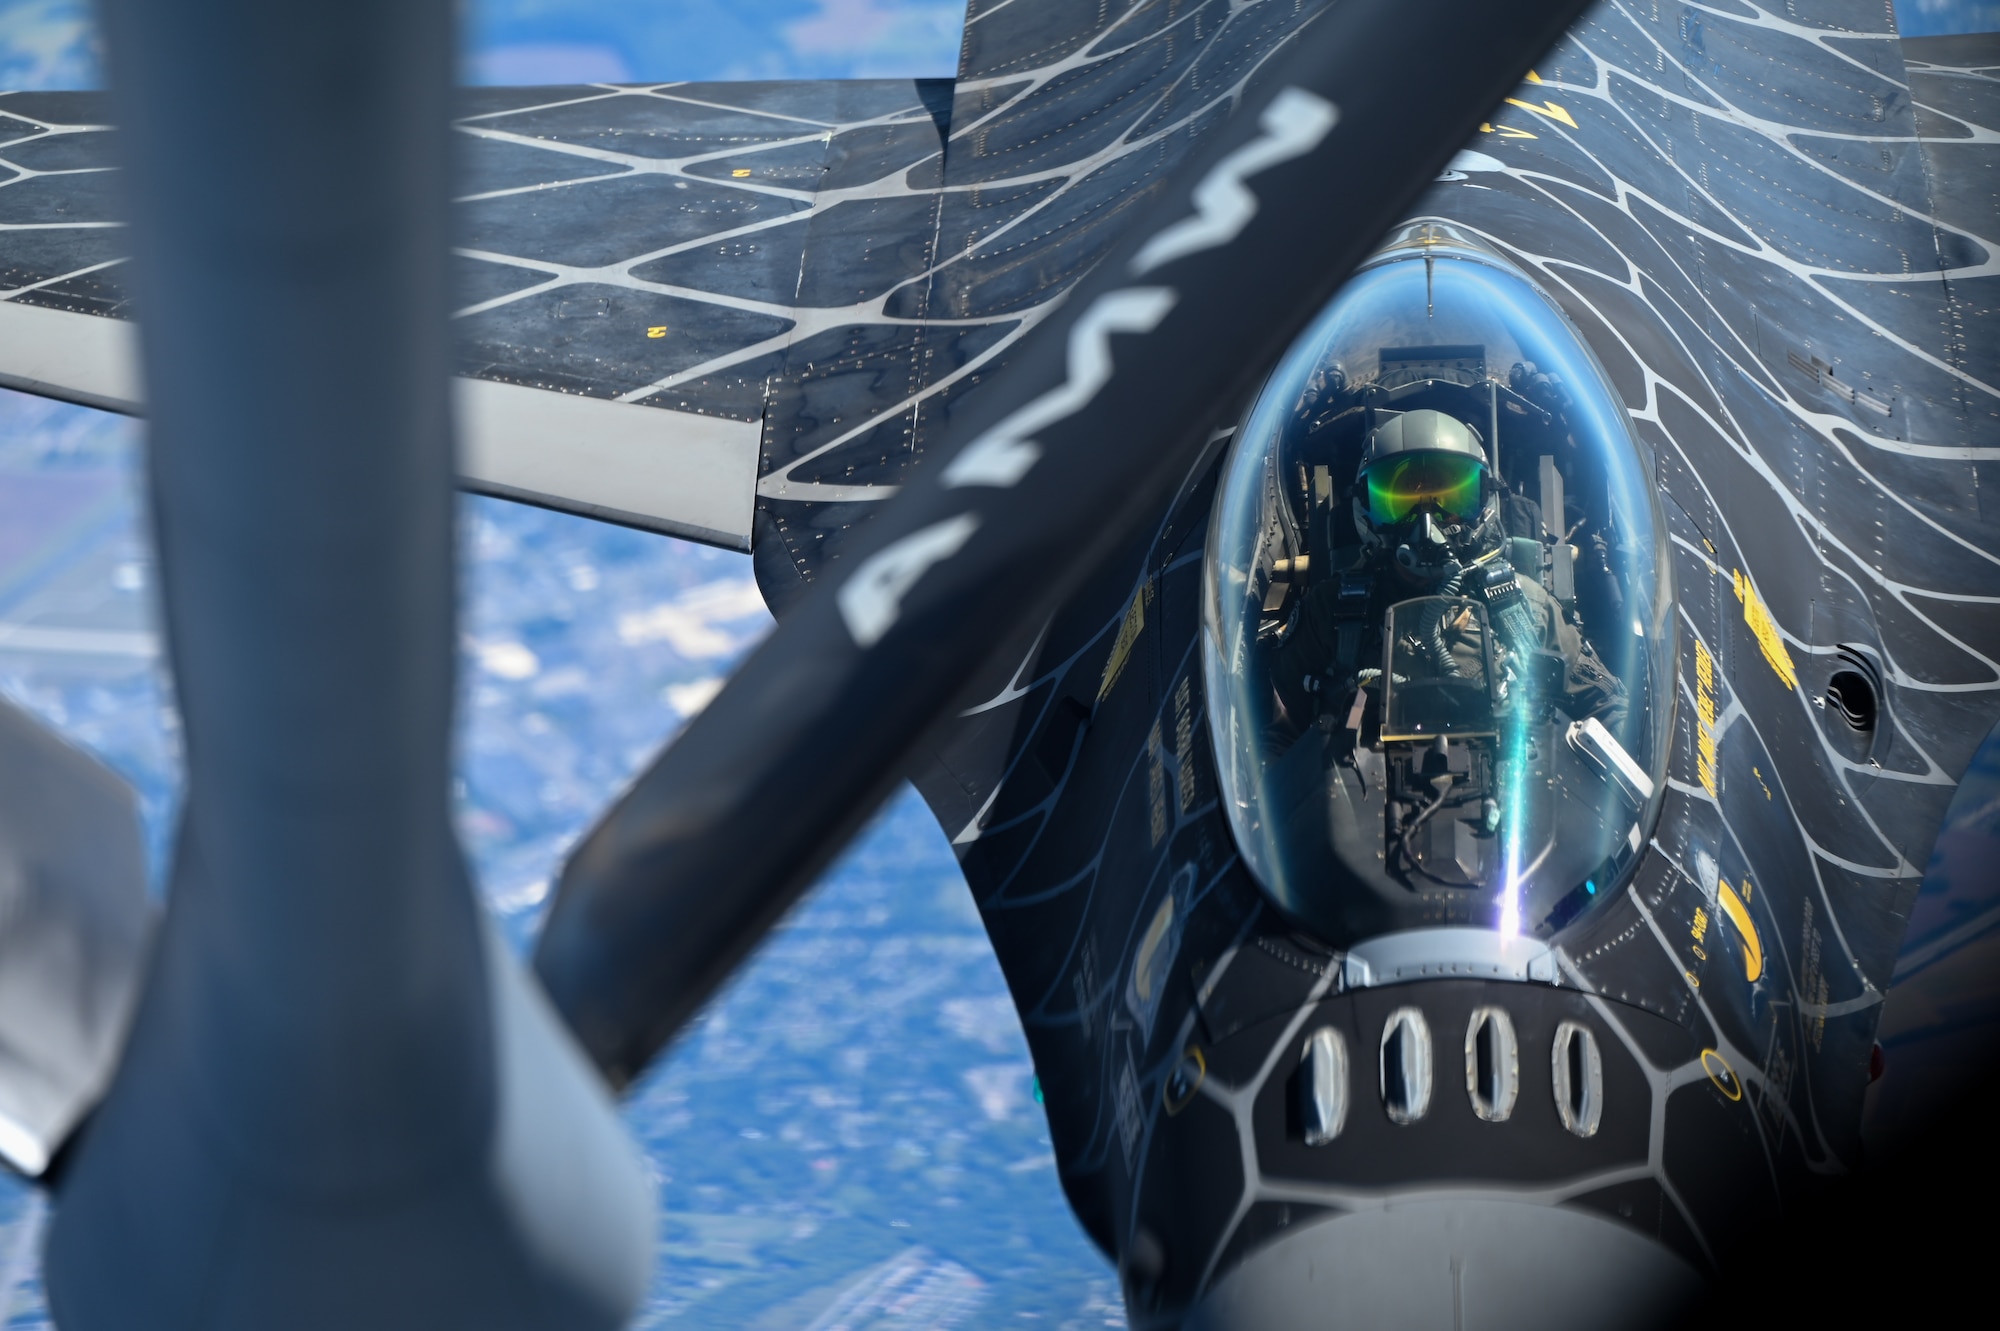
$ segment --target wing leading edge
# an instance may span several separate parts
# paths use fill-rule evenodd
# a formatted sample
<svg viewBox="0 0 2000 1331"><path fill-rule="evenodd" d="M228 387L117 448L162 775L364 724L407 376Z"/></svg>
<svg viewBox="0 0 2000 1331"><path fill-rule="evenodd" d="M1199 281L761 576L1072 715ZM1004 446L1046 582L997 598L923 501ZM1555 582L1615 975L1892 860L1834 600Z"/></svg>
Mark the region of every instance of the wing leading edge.
<svg viewBox="0 0 2000 1331"><path fill-rule="evenodd" d="M671 413L462 376L455 381L461 440L460 475L463 488L739 550L748 550L757 440L755 426L687 413ZM144 415L135 323L10 302L0 305L0 386L123 414Z"/></svg>

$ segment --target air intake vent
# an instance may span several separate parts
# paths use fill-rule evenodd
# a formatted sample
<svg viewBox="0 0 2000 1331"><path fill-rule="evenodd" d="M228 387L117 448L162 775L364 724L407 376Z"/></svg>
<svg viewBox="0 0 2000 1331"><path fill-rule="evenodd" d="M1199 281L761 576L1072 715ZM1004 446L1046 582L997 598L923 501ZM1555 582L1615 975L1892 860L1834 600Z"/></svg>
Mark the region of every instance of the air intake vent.
<svg viewBox="0 0 2000 1331"><path fill-rule="evenodd" d="M1836 647L1832 673L1820 700L1827 710L1872 751L1877 744L1887 739L1886 728L1891 720L1886 682L1878 653L1871 647L1850 643L1839 643Z"/></svg>
<svg viewBox="0 0 2000 1331"><path fill-rule="evenodd" d="M1299 1077L1301 1118L1305 1143L1311 1146L1325 1145L1338 1136L1344 1125L1347 1112L1349 1077L1347 1052L1342 1034L1332 1027L1321 1027L1310 1036L1305 1045Z"/></svg>
<svg viewBox="0 0 2000 1331"><path fill-rule="evenodd" d="M1825 696L1826 703L1852 730L1864 733L1872 732L1876 725L1877 701L1873 683L1860 671L1843 669L1834 673L1828 683Z"/></svg>
<svg viewBox="0 0 2000 1331"><path fill-rule="evenodd" d="M1587 1138L1597 1132L1602 1112L1602 1060L1595 1037L1589 1029L1574 1021L1565 1021L1558 1026L1552 1052L1552 1072L1557 1111L1564 1127L1575 1136Z"/></svg>
<svg viewBox="0 0 2000 1331"><path fill-rule="evenodd" d="M1475 1115L1488 1122L1504 1122L1511 1114L1518 1096L1519 1086L1518 1049L1514 1027L1508 1014L1501 1008L1489 1006L1475 1009L1468 1025L1465 1042L1466 1085Z"/></svg>
<svg viewBox="0 0 2000 1331"><path fill-rule="evenodd" d="M1393 1012L1384 1027L1380 1051L1381 1086L1384 1105L1388 1116L1397 1123L1406 1124L1418 1120L1426 1113L1431 1095L1433 1062L1430 1030L1420 1008L1405 1007Z"/></svg>

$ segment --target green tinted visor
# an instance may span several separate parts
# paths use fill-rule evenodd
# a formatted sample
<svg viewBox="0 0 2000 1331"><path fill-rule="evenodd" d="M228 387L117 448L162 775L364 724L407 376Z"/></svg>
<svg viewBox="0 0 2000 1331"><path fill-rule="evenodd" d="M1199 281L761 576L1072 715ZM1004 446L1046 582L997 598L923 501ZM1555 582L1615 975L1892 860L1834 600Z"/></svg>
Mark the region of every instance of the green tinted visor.
<svg viewBox="0 0 2000 1331"><path fill-rule="evenodd" d="M1484 463L1468 454L1438 451L1423 451L1392 455L1373 462L1365 471L1370 515L1377 525L1401 524L1427 502L1432 503L1448 518L1467 519L1477 515L1482 507Z"/></svg>

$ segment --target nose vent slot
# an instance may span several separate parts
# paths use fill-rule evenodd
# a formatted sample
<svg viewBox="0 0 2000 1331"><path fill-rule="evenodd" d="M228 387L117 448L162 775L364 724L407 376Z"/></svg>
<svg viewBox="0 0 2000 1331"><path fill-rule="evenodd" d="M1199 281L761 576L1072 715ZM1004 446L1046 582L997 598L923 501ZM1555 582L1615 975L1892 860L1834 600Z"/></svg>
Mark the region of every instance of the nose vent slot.
<svg viewBox="0 0 2000 1331"><path fill-rule="evenodd" d="M1564 1127L1575 1136L1587 1138L1597 1132L1602 1112L1602 1062L1596 1039L1589 1029L1574 1021L1565 1021L1558 1026L1552 1052L1552 1072L1557 1111Z"/></svg>
<svg viewBox="0 0 2000 1331"><path fill-rule="evenodd" d="M1395 1123L1406 1124L1421 1119L1427 1110L1432 1088L1432 1056L1431 1033L1421 1010L1414 1007L1403 1007L1394 1012L1385 1024L1380 1047L1380 1062L1382 1097L1387 1114Z"/></svg>
<svg viewBox="0 0 2000 1331"><path fill-rule="evenodd" d="M1332 1027L1321 1027L1310 1036L1305 1046L1300 1073L1301 1115L1305 1143L1310 1146L1324 1145L1335 1139L1343 1128L1347 1112L1349 1075L1347 1052L1342 1034Z"/></svg>
<svg viewBox="0 0 2000 1331"><path fill-rule="evenodd" d="M1519 1091L1518 1045L1511 1019L1502 1008L1488 1006L1475 1009L1468 1025L1465 1042L1466 1085L1475 1114L1484 1121L1504 1122L1512 1113Z"/></svg>

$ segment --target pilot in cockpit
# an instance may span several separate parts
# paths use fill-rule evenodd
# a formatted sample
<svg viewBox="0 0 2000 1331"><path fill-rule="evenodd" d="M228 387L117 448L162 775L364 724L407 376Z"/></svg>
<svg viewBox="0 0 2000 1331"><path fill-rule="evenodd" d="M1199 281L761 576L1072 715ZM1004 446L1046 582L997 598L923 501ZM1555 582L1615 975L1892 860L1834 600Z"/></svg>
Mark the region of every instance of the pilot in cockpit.
<svg viewBox="0 0 2000 1331"><path fill-rule="evenodd" d="M1511 531L1478 431L1455 417L1435 409L1390 416L1367 435L1356 480L1354 527L1360 542L1349 566L1314 578L1273 661L1272 679L1284 711L1278 725L1296 735L1321 711L1341 707L1381 671L1383 614L1391 604L1419 597L1453 597L1481 605L1504 654L1521 665L1513 674L1541 673L1555 707L1577 721L1597 717L1615 729L1625 710L1624 690L1562 607L1541 585L1539 561L1523 557L1537 545ZM1425 644L1445 670L1474 670L1487 645L1478 641L1482 626L1468 608L1427 627Z"/></svg>
<svg viewBox="0 0 2000 1331"><path fill-rule="evenodd" d="M1330 948L1436 927L1549 937L1616 891L1638 860L1664 789L1675 663L1671 573L1657 482L1629 412L1580 334L1529 277L1462 237L1437 244L1428 223L1361 271L1276 367L1240 421L1222 467L1203 565L1201 647L1219 795L1248 869L1284 915Z"/></svg>

